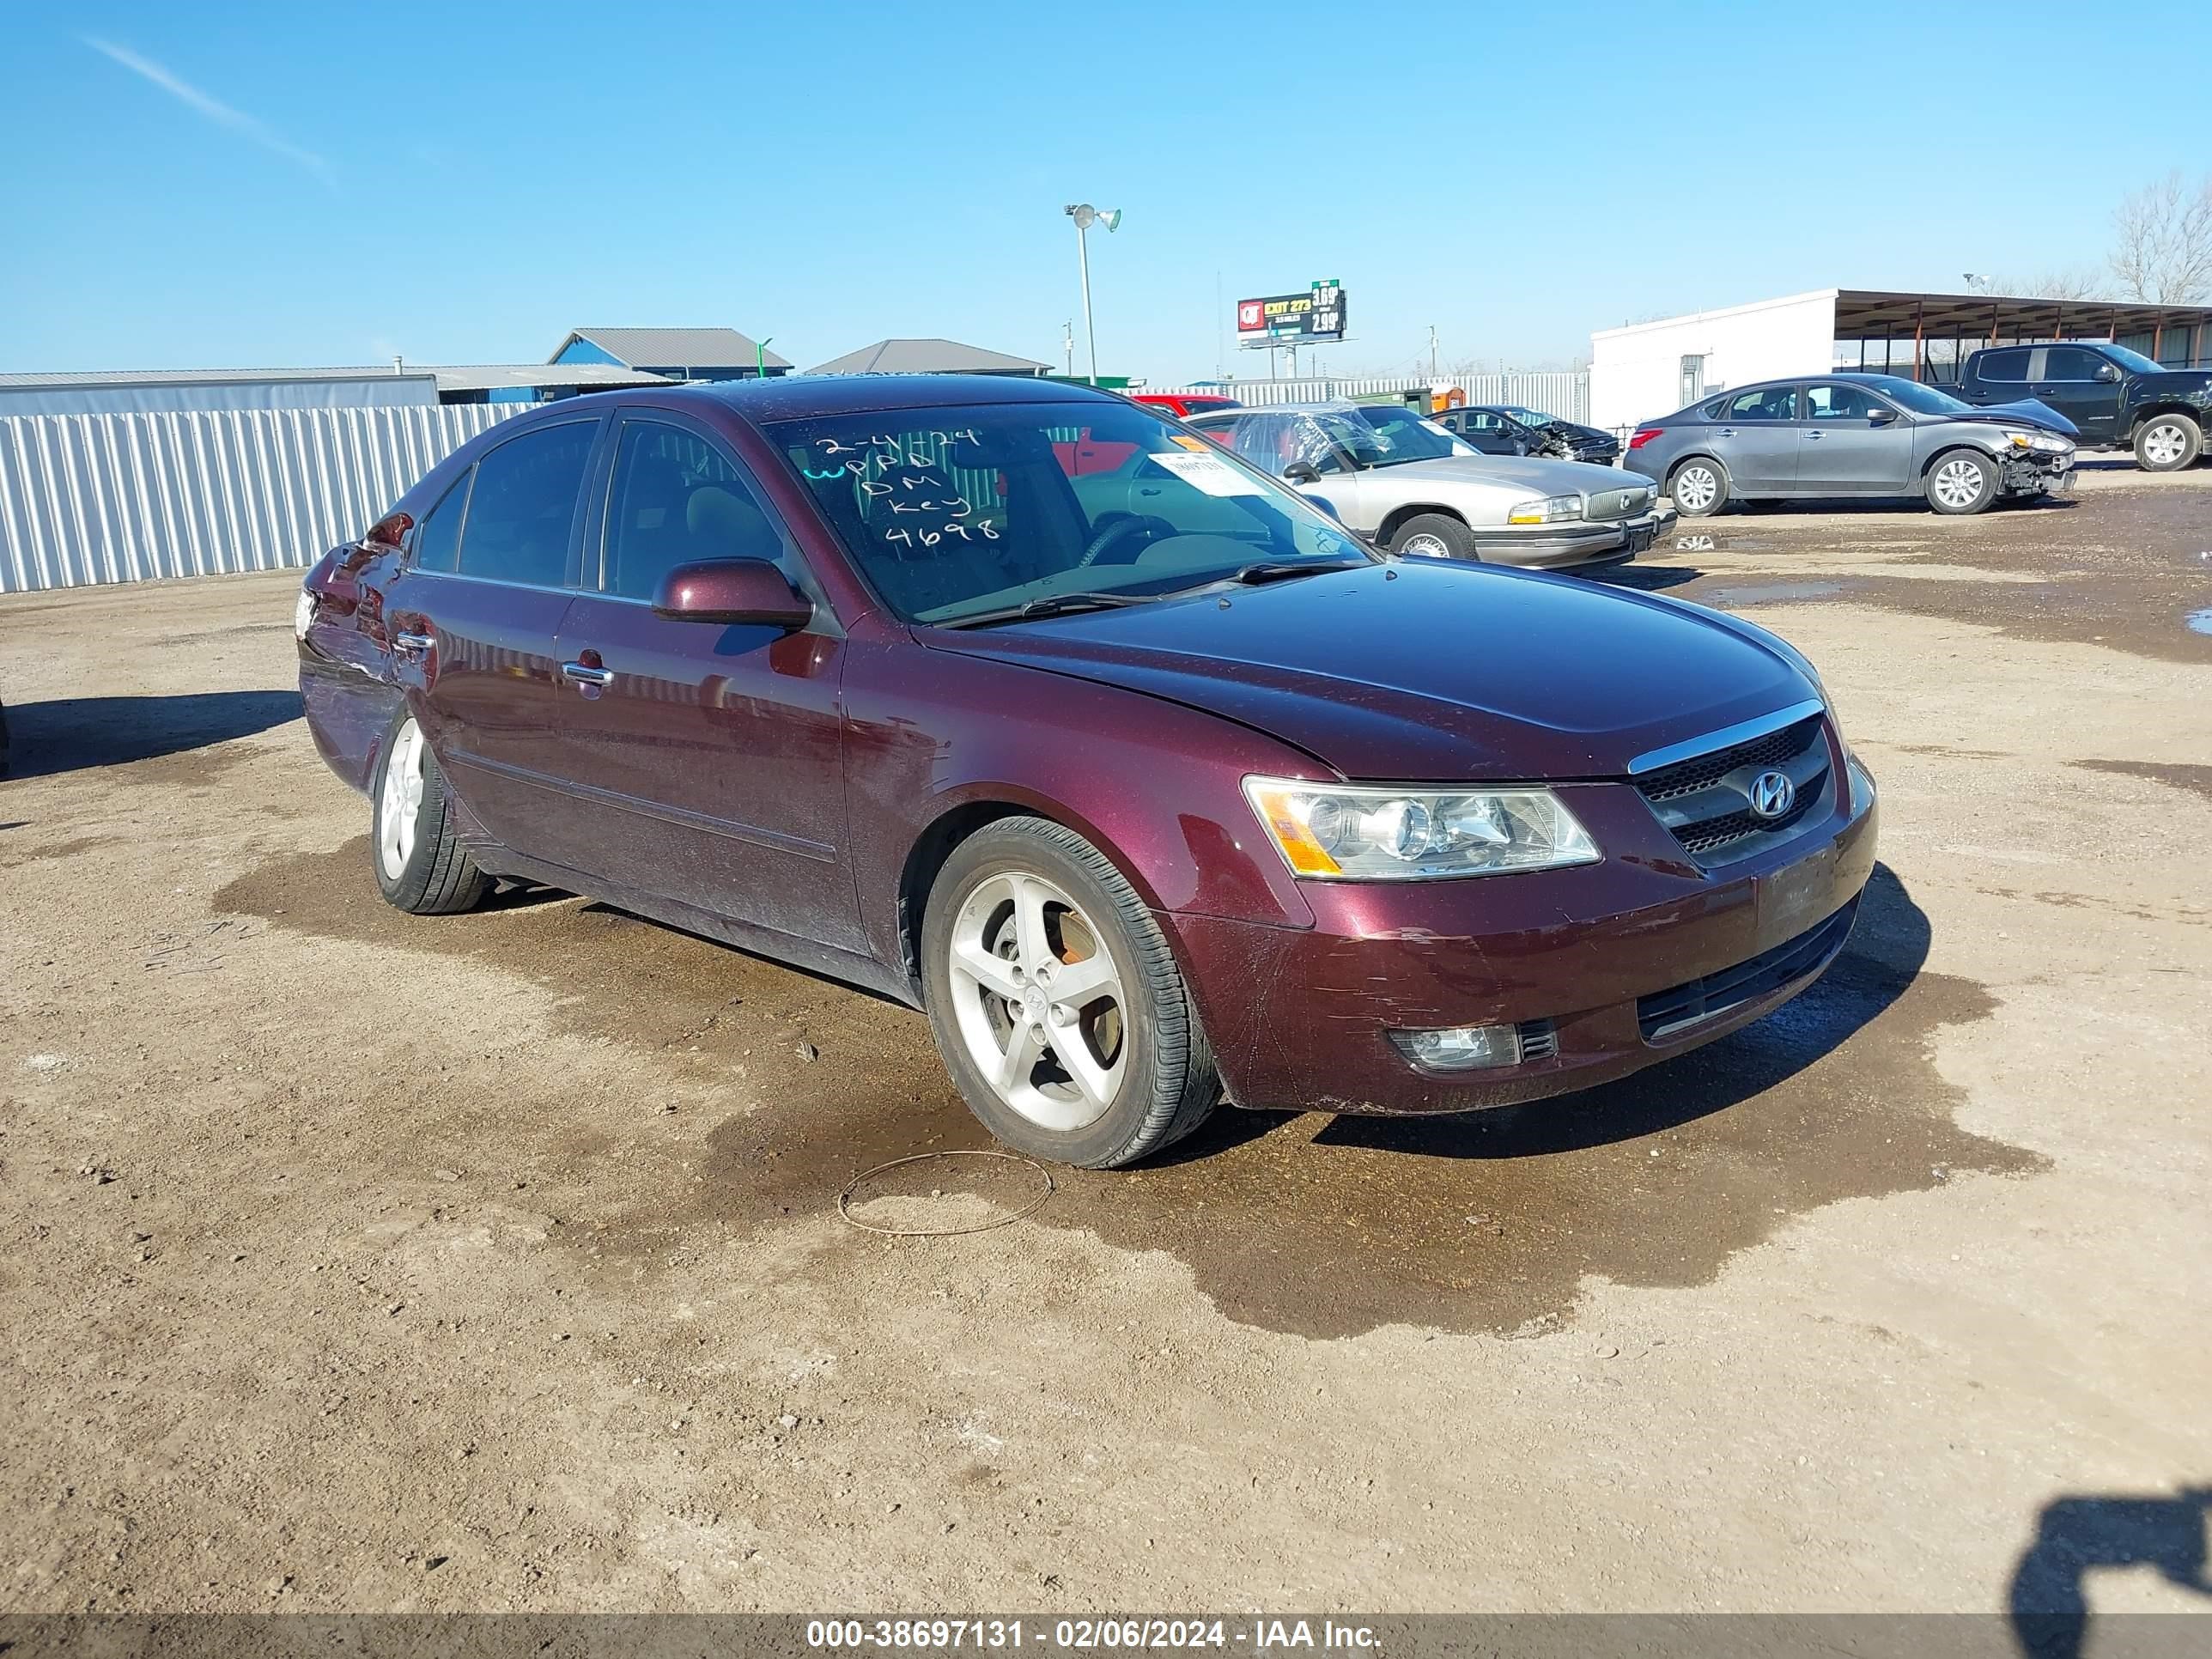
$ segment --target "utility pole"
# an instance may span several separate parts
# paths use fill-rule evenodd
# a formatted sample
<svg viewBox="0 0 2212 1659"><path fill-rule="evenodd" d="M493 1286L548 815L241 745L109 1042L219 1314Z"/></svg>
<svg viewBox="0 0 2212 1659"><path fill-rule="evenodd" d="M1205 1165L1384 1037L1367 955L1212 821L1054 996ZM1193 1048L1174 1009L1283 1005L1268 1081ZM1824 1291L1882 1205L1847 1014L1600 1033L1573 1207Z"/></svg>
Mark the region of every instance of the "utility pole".
<svg viewBox="0 0 2212 1659"><path fill-rule="evenodd" d="M1430 377L1432 382L1437 378L1437 331L1432 323L1429 327L1430 363Z"/></svg>

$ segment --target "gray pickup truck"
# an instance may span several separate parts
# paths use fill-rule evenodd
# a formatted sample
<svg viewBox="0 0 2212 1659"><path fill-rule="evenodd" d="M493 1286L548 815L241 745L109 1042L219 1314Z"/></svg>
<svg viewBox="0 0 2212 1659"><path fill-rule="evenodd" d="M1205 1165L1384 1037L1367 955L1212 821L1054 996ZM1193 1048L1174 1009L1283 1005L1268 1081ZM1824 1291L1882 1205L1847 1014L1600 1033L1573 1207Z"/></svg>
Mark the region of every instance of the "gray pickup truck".
<svg viewBox="0 0 2212 1659"><path fill-rule="evenodd" d="M1994 347L1973 352L1966 360L1956 394L1968 403L1988 407L2034 399L2063 416L2078 429L2082 447L2132 447L2139 467L2152 471L2179 471L2194 464L2204 451L2206 428L2212 424L2212 370L2170 369L2128 348L2100 340Z"/></svg>

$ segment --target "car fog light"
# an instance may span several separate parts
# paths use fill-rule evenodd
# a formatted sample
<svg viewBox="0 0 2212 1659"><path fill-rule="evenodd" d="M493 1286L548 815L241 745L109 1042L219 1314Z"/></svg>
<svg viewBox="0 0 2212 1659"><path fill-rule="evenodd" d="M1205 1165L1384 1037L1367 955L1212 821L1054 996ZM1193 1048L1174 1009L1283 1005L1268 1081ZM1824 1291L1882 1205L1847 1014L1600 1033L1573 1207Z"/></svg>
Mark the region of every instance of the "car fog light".
<svg viewBox="0 0 2212 1659"><path fill-rule="evenodd" d="M1515 1066L1522 1058L1518 1030L1511 1024L1389 1032L1390 1039L1412 1062L1425 1069L1451 1072Z"/></svg>

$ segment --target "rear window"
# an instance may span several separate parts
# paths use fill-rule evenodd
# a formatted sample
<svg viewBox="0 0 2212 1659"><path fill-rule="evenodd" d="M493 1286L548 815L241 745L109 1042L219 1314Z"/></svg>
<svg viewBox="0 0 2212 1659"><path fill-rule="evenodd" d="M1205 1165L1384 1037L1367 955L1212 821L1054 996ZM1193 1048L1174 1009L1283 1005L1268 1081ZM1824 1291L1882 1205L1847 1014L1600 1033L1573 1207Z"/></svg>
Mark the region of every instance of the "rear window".
<svg viewBox="0 0 2212 1659"><path fill-rule="evenodd" d="M598 422L573 420L525 434L493 448L477 465L459 552L460 572L469 576L538 586L562 586L567 580L568 550L575 510Z"/></svg>
<svg viewBox="0 0 2212 1659"><path fill-rule="evenodd" d="M2030 352L2027 348L1988 350L1978 355L1974 361L1973 372L1978 378L1985 381L2010 382L2024 382L2027 377L2027 367Z"/></svg>

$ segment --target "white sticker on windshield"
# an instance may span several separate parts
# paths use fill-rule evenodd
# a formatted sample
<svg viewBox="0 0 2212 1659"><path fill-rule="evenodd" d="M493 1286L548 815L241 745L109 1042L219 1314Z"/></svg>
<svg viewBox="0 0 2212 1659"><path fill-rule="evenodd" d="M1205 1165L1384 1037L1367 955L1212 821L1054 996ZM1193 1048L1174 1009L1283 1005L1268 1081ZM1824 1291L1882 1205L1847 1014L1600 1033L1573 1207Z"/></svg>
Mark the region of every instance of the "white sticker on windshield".
<svg viewBox="0 0 2212 1659"><path fill-rule="evenodd" d="M1255 481L1217 455L1182 453L1153 453L1148 459L1209 495L1222 497L1261 495L1261 488Z"/></svg>

